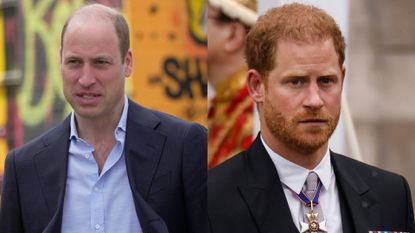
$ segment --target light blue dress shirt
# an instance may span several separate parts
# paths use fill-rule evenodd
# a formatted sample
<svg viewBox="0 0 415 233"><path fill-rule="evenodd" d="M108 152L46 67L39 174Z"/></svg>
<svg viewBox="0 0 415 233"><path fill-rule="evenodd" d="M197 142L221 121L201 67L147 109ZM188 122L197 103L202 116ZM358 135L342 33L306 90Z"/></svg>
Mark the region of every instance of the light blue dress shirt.
<svg viewBox="0 0 415 233"><path fill-rule="evenodd" d="M98 173L98 166L93 156L94 148L81 138L79 138L75 123L75 117L72 112L70 127L71 128L67 177L63 211L62 228L62 233L133 233L142 233L142 231L137 215L126 169L124 150L125 137L126 133L126 124L128 108L128 100L126 96L121 118L115 131L116 144L113 148L104 164L101 174Z"/></svg>

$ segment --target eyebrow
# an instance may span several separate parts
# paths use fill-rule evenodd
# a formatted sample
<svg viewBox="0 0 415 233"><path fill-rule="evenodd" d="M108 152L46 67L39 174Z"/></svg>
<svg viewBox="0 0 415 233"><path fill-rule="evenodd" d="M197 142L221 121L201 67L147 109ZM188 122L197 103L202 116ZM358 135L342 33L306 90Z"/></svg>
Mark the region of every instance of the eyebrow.
<svg viewBox="0 0 415 233"><path fill-rule="evenodd" d="M114 59L110 56L103 55L99 55L95 57L87 58L87 60L100 60L100 59L113 61ZM64 55L63 60L67 60L74 59L85 60L79 56L73 55L69 55L65 57Z"/></svg>
<svg viewBox="0 0 415 233"><path fill-rule="evenodd" d="M65 56L67 57L63 56L63 60L79 59L80 59L80 57L72 55L68 56Z"/></svg>
<svg viewBox="0 0 415 233"><path fill-rule="evenodd" d="M91 59L96 60L101 59L112 60L112 57L111 56L107 56L101 55L99 56L94 57Z"/></svg>

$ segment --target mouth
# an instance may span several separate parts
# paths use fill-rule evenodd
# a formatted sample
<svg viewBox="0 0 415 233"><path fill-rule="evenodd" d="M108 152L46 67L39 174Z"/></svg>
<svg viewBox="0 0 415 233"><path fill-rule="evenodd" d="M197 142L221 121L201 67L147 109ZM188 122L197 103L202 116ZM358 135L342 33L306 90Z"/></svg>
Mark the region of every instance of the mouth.
<svg viewBox="0 0 415 233"><path fill-rule="evenodd" d="M91 99L100 96L97 94L79 94L76 96L87 99Z"/></svg>
<svg viewBox="0 0 415 233"><path fill-rule="evenodd" d="M315 126L319 126L326 125L328 121L327 119L307 119L299 121L300 124L304 125Z"/></svg>
<svg viewBox="0 0 415 233"><path fill-rule="evenodd" d="M76 96L78 100L79 103L83 105L94 105L98 103L100 99L101 95L102 94L92 93L77 93Z"/></svg>
<svg viewBox="0 0 415 233"><path fill-rule="evenodd" d="M100 96L100 94L86 93L79 93L81 94L76 94L76 96L81 98L88 99L92 99Z"/></svg>

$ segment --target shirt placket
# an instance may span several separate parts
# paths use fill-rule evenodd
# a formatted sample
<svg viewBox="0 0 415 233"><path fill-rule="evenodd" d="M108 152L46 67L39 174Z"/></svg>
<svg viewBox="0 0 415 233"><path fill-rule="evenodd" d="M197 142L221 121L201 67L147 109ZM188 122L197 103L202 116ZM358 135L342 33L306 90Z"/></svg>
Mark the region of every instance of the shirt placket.
<svg viewBox="0 0 415 233"><path fill-rule="evenodd" d="M95 185L93 186L91 196L91 226L92 232L96 233L99 232L105 232L104 229L105 224L104 221L104 196L103 183L101 177L99 177Z"/></svg>

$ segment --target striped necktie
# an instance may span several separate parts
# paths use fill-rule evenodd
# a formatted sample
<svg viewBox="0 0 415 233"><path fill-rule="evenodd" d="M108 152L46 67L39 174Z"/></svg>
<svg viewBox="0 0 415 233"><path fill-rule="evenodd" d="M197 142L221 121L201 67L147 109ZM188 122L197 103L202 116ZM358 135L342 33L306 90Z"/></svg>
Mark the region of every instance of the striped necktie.
<svg viewBox="0 0 415 233"><path fill-rule="evenodd" d="M297 196L302 200L303 204L303 210L304 212L303 217L303 221L300 222L301 229L301 233L305 232L318 233L323 232L327 232L324 218L322 209L318 201L322 185L317 174L311 170L307 177L301 193Z"/></svg>

